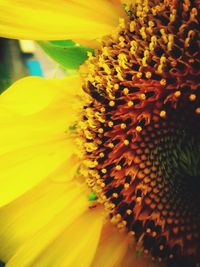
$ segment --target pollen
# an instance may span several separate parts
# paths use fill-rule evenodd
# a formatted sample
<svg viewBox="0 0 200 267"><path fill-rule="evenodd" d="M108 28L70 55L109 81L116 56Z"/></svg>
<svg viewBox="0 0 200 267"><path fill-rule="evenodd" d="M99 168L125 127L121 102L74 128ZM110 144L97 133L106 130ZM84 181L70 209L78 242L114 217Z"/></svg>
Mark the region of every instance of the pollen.
<svg viewBox="0 0 200 267"><path fill-rule="evenodd" d="M118 165L114 168L119 171L120 170L123 168L119 165Z"/></svg>
<svg viewBox="0 0 200 267"><path fill-rule="evenodd" d="M165 118L166 116L166 111L164 110L163 109L160 113L160 117Z"/></svg>
<svg viewBox="0 0 200 267"><path fill-rule="evenodd" d="M141 126L137 126L136 129L137 132L141 132L142 131L142 127Z"/></svg>
<svg viewBox="0 0 200 267"><path fill-rule="evenodd" d="M109 104L109 106L114 107L115 106L115 102L114 101L110 101Z"/></svg>
<svg viewBox="0 0 200 267"><path fill-rule="evenodd" d="M189 97L190 101L195 101L196 99L196 95L195 94L191 94Z"/></svg>
<svg viewBox="0 0 200 267"><path fill-rule="evenodd" d="M199 108L195 108L197 109L195 110L198 115L200 115L200 107L197 107Z"/></svg>
<svg viewBox="0 0 200 267"><path fill-rule="evenodd" d="M91 191L95 194L97 202L103 204L110 220L120 230L124 231L136 241L138 247L145 253L149 254L154 261L166 263L166 266L183 267L197 267L200 263L200 194L200 169L200 93L199 80L200 76L199 17L198 13L199 5L198 0L165 0L161 1L153 0L136 0L126 5L128 20L122 20L114 33L104 37L94 54L90 54L84 66L88 73L84 75L83 89L85 93L84 102L77 128L80 147L79 152L84 157L79 171L86 179Z"/></svg>
<svg viewBox="0 0 200 267"><path fill-rule="evenodd" d="M129 140L125 139L124 142L124 143L127 147L129 144Z"/></svg>
<svg viewBox="0 0 200 267"><path fill-rule="evenodd" d="M128 106L131 107L135 104L134 103L133 101L128 101Z"/></svg>

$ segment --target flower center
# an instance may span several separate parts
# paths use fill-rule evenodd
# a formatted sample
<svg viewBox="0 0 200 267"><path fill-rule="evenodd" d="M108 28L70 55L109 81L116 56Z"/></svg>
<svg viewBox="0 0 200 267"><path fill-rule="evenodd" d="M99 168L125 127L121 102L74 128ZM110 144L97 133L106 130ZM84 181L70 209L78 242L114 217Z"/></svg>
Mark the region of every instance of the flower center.
<svg viewBox="0 0 200 267"><path fill-rule="evenodd" d="M152 1L142 0L127 8L128 21L121 20L116 32L102 40L101 47L95 51L95 56L89 54L89 59L85 64L88 70L83 88L88 95L83 111L82 120L79 124L79 129L84 142L85 157L82 172L87 178L87 182L92 191L97 195L99 203L103 203L110 216L112 222L116 224L118 228L127 230L142 245L145 253L150 253L153 259L161 261L173 261L174 266L181 266L187 262L188 266L196 266L200 261L200 197L199 193L200 187L200 99L199 76L199 48L198 1L186 0L182 2L174 0Z"/></svg>

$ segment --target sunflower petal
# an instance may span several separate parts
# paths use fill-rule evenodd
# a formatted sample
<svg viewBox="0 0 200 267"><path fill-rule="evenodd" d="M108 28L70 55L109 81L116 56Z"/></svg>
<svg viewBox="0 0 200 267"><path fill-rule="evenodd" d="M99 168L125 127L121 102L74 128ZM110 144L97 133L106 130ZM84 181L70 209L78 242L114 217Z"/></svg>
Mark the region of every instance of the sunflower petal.
<svg viewBox="0 0 200 267"><path fill-rule="evenodd" d="M83 212L87 209L87 201L83 187L78 187L75 182L61 183L57 183L48 178L23 196L0 209L0 237L1 241L0 246L0 258L7 262L27 240L28 243L30 238L43 228L49 230L50 228L49 236L58 233L64 229L62 228L77 218ZM43 238L47 233L43 234ZM42 243L46 243L44 239ZM40 236L41 233L36 235Z"/></svg>
<svg viewBox="0 0 200 267"><path fill-rule="evenodd" d="M100 241L95 255L93 261L91 265L91 267L100 267L105 266L112 267L123 266L122 262L121 262L128 248L128 244L126 235L122 233L119 233L115 227L109 222L104 226L102 233Z"/></svg>
<svg viewBox="0 0 200 267"><path fill-rule="evenodd" d="M59 216L46 227L39 232L18 249L16 254L7 264L8 267L16 266L20 267L37 266L47 267L50 266L59 267L63 266L67 267L76 266L80 266L80 261L82 267L89 267L95 253L96 249L98 243L103 221L103 218L98 209L94 210L88 210L79 217L75 217L74 214L81 214L79 210L83 211L83 205L79 199L76 204L72 203L72 207L69 208L67 212L60 217ZM73 215L73 224L71 219Z"/></svg>
<svg viewBox="0 0 200 267"><path fill-rule="evenodd" d="M67 160L71 160L73 168L77 166L77 160L72 156L75 150L75 146L66 132L70 125L76 118L72 111L72 103L76 102L72 95L77 95L76 85L79 84L78 79L72 78L60 81L48 80L37 78L26 78L16 83L0 97L0 124L1 128L0 137L0 180L1 184L0 205L4 205L19 196L44 179L60 166L64 164ZM64 180L64 176L62 173L59 179Z"/></svg>
<svg viewBox="0 0 200 267"><path fill-rule="evenodd" d="M111 32L118 23L118 18L124 15L123 9L119 0L98 0L94 1L90 0L89 1L81 0L46 0L42 1L36 0L7 0L9 1L0 0L0 35L3 37L21 39L50 40L65 40L70 39L77 40L93 40Z"/></svg>
<svg viewBox="0 0 200 267"><path fill-rule="evenodd" d="M69 97L80 93L81 85L80 80L78 76L74 76L61 79L46 79L38 77L27 77L17 81L6 90L0 97L0 102L1 116L5 114L1 111L5 108L5 111L12 111L18 114L23 115L29 115L34 113L39 112L46 108L54 102L55 106L57 100L65 97L65 101Z"/></svg>

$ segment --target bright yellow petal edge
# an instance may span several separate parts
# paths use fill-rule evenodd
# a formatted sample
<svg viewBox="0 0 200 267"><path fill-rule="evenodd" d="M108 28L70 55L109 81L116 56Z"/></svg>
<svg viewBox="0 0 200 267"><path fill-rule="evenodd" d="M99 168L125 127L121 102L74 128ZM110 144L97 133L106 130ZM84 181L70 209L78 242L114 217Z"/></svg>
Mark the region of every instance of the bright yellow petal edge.
<svg viewBox="0 0 200 267"><path fill-rule="evenodd" d="M1 174L0 217L0 258L7 262L7 266L13 266L23 267L27 266L40 267L58 266L63 267L79 266L80 260L83 267L90 266L105 266L123 266L132 266L129 264L139 264L134 266L147 266L143 258L127 257L133 249L128 242L126 234L120 233L107 221L101 208L93 209L88 200L89 193L85 185L80 182L77 173L79 162L75 154L74 140L68 133L69 125L76 120L76 110L81 86L81 82L77 76L59 80L32 77L20 80L11 86L0 98L0 104L1 116L0 121L2 130L0 134L1 150L0 170ZM38 105L31 105L31 101Z"/></svg>
<svg viewBox="0 0 200 267"><path fill-rule="evenodd" d="M48 40L57 40L66 39L81 40L82 43L87 43L88 40L92 41L102 37L112 31L118 24L119 17L125 16L121 3L117 0L97 0L93 1L77 0L43 0L45 1L32 0L28 1L24 0L16 1L18 0L0 0L0 36L3 37L21 39Z"/></svg>

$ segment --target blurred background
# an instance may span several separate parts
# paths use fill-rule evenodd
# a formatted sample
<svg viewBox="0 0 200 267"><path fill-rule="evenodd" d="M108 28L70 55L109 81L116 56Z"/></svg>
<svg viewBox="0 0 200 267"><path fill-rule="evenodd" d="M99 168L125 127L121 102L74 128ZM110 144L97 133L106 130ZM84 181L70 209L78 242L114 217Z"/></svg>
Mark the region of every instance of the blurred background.
<svg viewBox="0 0 200 267"><path fill-rule="evenodd" d="M50 78L56 77L58 78L63 77L67 72L63 69L56 63L51 59L49 57L39 46L36 42L31 41L27 40L20 41L0 38L0 94L4 90L10 85L17 80L28 75L35 76Z"/></svg>

